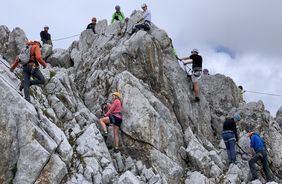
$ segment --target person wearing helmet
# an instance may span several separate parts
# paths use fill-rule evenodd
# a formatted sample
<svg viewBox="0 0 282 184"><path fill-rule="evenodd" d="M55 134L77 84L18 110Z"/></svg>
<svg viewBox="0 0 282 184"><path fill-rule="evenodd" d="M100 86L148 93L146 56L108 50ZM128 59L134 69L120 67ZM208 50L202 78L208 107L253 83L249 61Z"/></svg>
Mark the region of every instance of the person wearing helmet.
<svg viewBox="0 0 282 184"><path fill-rule="evenodd" d="M198 82L201 77L202 69L202 63L203 59L202 58L199 54L199 51L197 49L193 49L191 52L191 55L188 57L180 58L179 60L184 62L184 65L193 63L192 64L192 76L193 88L195 96L195 102L199 102L200 101L199 94L199 87ZM183 61L184 60L188 60L187 61Z"/></svg>
<svg viewBox="0 0 282 184"><path fill-rule="evenodd" d="M238 113L234 114L233 118L227 118L223 124L222 138L223 138L226 147L229 163L230 164L232 163L237 164L236 156L236 152L235 147L237 140L238 142L238 137L236 123L240 121L241 117Z"/></svg>
<svg viewBox="0 0 282 184"><path fill-rule="evenodd" d="M209 70L207 69L203 69L203 74L206 75L210 75L209 72Z"/></svg>
<svg viewBox="0 0 282 184"><path fill-rule="evenodd" d="M48 26L44 26L44 30L40 32L40 34L41 40L43 44L47 44L52 45L51 36L49 32L48 34L49 27Z"/></svg>
<svg viewBox="0 0 282 184"><path fill-rule="evenodd" d="M143 11L143 15L141 19L137 21L137 22L133 27L131 34L132 34L140 30L140 29L144 29L145 31L149 31L151 28L151 11L147 9L149 8L147 6L145 3L141 5L141 7ZM139 23L142 21L143 21L143 23Z"/></svg>
<svg viewBox="0 0 282 184"><path fill-rule="evenodd" d="M92 30L95 35L96 31L95 33L95 28L97 20L96 17L93 17L91 21L91 23L89 23L86 29L92 29Z"/></svg>
<svg viewBox="0 0 282 184"><path fill-rule="evenodd" d="M125 18L124 14L119 10L121 9L119 5L116 5L115 8L116 11L113 13L111 23L115 22L116 21L121 21L123 23L125 19Z"/></svg>
<svg viewBox="0 0 282 184"><path fill-rule="evenodd" d="M107 104L108 110L105 114L103 118L100 119L100 124L104 132L103 131L103 136L105 139L106 140L108 136L107 126L105 125L109 124L113 124L114 142L115 145L114 150L115 152L119 152L119 129L121 125L122 121L122 108L123 110L122 104L121 97L122 99L122 94L118 92L113 92L112 95L113 103L111 104Z"/></svg>
<svg viewBox="0 0 282 184"><path fill-rule="evenodd" d="M20 92L23 88L24 90L25 99L29 102L31 102L30 97L29 89L31 85L36 85L43 84L45 83L45 79L40 70L39 69L39 64L41 64L45 69L47 66L46 62L42 59L41 54L41 46L40 42L36 41L30 41L26 43L28 44L26 45L30 47L30 58L28 63L23 65L23 71L22 69L23 76L23 80L21 83L20 88ZM17 56L15 61L11 66L10 70L12 73L20 62L19 56ZM34 80L30 80L32 75L33 79Z"/></svg>
<svg viewBox="0 0 282 184"><path fill-rule="evenodd" d="M249 139L250 137L250 141L251 153L252 157L249 161L249 165L252 176L252 179L250 180L254 180L258 179L258 176L257 171L255 165L259 160L261 161L266 178L267 181L271 181L272 179L270 172L266 149L264 140L261 138L258 132L249 132L248 135Z"/></svg>

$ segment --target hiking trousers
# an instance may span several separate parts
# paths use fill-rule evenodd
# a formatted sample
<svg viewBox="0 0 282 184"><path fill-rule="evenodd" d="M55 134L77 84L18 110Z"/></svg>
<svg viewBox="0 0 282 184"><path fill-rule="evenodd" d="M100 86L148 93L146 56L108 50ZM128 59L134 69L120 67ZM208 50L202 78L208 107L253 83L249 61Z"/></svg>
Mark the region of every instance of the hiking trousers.
<svg viewBox="0 0 282 184"><path fill-rule="evenodd" d="M223 131L222 133L222 137L226 146L228 158L230 163L235 163L236 161L236 152L235 148L236 142L235 135L233 131Z"/></svg>
<svg viewBox="0 0 282 184"><path fill-rule="evenodd" d="M267 156L267 154L265 150L259 150L261 151L257 151L255 155L249 160L249 165L252 176L252 179L257 179L258 177L257 171L255 165L256 162L260 160L262 164L263 170L266 176L266 180L269 181L271 180L271 178L269 166Z"/></svg>
<svg viewBox="0 0 282 184"><path fill-rule="evenodd" d="M30 86L35 85L43 84L45 83L45 79L38 67L33 67L32 65L28 64L23 66L23 71L24 79L23 83L24 87L24 92L25 98L29 103L30 101L30 95L29 90ZM31 80L30 81L31 76L35 79Z"/></svg>

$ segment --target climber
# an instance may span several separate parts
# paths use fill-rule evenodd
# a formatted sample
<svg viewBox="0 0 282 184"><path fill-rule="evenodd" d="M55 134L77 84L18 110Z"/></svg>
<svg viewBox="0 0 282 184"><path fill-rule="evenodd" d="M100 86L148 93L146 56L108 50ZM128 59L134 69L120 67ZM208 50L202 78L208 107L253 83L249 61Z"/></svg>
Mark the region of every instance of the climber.
<svg viewBox="0 0 282 184"><path fill-rule="evenodd" d="M141 7L143 10L143 14L142 18L138 20L136 24L134 25L132 30L131 35L136 32L140 30L140 29L144 29L145 31L149 31L151 26L151 13L148 9L146 4L145 3L141 5ZM143 23L139 23L142 21L144 21Z"/></svg>
<svg viewBox="0 0 282 184"><path fill-rule="evenodd" d="M238 90L241 97L243 100L243 93L245 93L245 91L244 91L242 86L240 86L242 85L238 86Z"/></svg>
<svg viewBox="0 0 282 184"><path fill-rule="evenodd" d="M52 45L51 36L49 32L48 34L49 27L47 26L45 26L43 31L40 32L40 34L41 40L43 44L47 44Z"/></svg>
<svg viewBox="0 0 282 184"><path fill-rule="evenodd" d="M199 54L199 51L197 49L193 49L191 52L191 55L188 57L180 58L179 60L184 62L184 65L193 63L192 64L192 76L193 88L195 96L195 102L199 102L200 101L199 94L199 87L198 82L201 76L202 70L202 58ZM184 60L188 60L187 61L183 61Z"/></svg>
<svg viewBox="0 0 282 184"><path fill-rule="evenodd" d="M125 19L125 18L124 14L120 11L120 6L118 5L116 5L115 8L116 11L113 13L111 23L115 22L116 21L121 21L123 23Z"/></svg>
<svg viewBox="0 0 282 184"><path fill-rule="evenodd" d="M203 69L203 74L206 75L210 75L209 72L209 70L207 69Z"/></svg>
<svg viewBox="0 0 282 184"><path fill-rule="evenodd" d="M36 41L32 42L32 41L26 43L28 44L26 45L30 46L30 58L28 63L24 65L23 66L23 80L21 83L20 87L20 91L24 90L25 99L29 102L31 102L30 100L29 87L32 85L36 85L43 84L45 83L45 79L40 70L39 69L39 63L46 69L47 65L41 56L41 46L40 42ZM10 70L12 73L20 62L19 57L17 56L14 63L10 66ZM30 80L31 76L37 79Z"/></svg>
<svg viewBox="0 0 282 184"><path fill-rule="evenodd" d="M106 114L103 116L106 116L100 119L100 124L104 132L103 131L103 136L105 139L106 140L108 136L108 133L106 125L109 124L113 124L114 142L115 146L114 148L114 152L119 152L119 129L121 125L122 121L122 104L121 97L122 99L122 94L118 92L113 92L112 95L113 103L111 104L107 104L108 108L108 110Z"/></svg>
<svg viewBox="0 0 282 184"><path fill-rule="evenodd" d="M93 17L91 21L91 23L89 23L86 29L92 29L93 33L95 34L96 33L95 28L97 20L96 17Z"/></svg>
<svg viewBox="0 0 282 184"><path fill-rule="evenodd" d="M229 163L229 164L232 163L236 164L238 163L236 160L236 152L235 147L236 143L238 140L238 136L237 132L236 123L240 121L241 117L238 113L234 114L233 118L227 118L223 124L223 126L222 137L226 146Z"/></svg>
<svg viewBox="0 0 282 184"><path fill-rule="evenodd" d="M250 154L251 152L252 157L249 161L249 165L252 176L252 179L250 180L254 180L258 179L257 171L255 167L255 162L256 164L259 159L261 161L266 178L267 181L271 181L272 179L270 171L269 166L266 149L264 140L261 138L258 132L250 132L249 131L248 136L250 139L250 145L251 149Z"/></svg>

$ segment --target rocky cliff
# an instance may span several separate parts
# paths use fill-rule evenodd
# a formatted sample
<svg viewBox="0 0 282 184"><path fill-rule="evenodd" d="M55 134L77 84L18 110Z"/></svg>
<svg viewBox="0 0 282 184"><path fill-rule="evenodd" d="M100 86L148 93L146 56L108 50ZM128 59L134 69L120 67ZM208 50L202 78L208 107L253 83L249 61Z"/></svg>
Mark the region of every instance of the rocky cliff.
<svg viewBox="0 0 282 184"><path fill-rule="evenodd" d="M242 151L248 151L249 141L245 132L249 130L259 130L266 141L272 170L276 182L282 182L282 151L281 108L277 113L277 117L273 118L265 108L262 101L247 103L242 102L235 83L228 77L219 74L203 76L200 82L200 103L193 102L192 82L181 68L173 54L167 33L155 26L148 33L142 30L131 36L127 34L133 26L133 22L140 16L138 12L134 12L128 23L122 26L117 22L108 26L105 20L97 23L97 35L90 30L86 30L81 33L79 40L74 42L68 49L53 50L43 47L43 55L50 64L47 69L41 69L47 81L43 87L31 86L32 105L25 101L18 91L21 76L19 68L14 74L9 71L9 64L27 39L23 31L19 27L10 32L6 26L0 26L0 53L3 57L0 63L0 103L0 143L1 147L0 160L0 183L16 183L20 184L39 183L65 183L69 184L84 183L104 184L109 183L131 184L140 183L160 184L191 183L203 184L218 183L249 183L248 156ZM112 149L113 136L111 126L109 139L105 142L100 132L98 120L104 113L103 104L110 99L110 94L117 90L123 93L124 119L120 132L121 142L121 153L114 153ZM243 117L238 126L240 137L239 144L242 149L237 149L239 164L228 165L225 147L221 139L222 123L226 117L231 116L236 112ZM262 174L259 179L251 183L265 182Z"/></svg>

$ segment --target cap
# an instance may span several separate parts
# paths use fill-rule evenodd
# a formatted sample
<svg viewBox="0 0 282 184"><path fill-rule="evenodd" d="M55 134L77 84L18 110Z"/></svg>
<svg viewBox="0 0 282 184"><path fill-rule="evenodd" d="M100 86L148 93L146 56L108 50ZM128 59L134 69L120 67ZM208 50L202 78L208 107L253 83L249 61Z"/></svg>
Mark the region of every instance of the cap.
<svg viewBox="0 0 282 184"><path fill-rule="evenodd" d="M240 122L241 116L240 115L236 113L235 115L234 113L233 119L238 122L239 120Z"/></svg>

